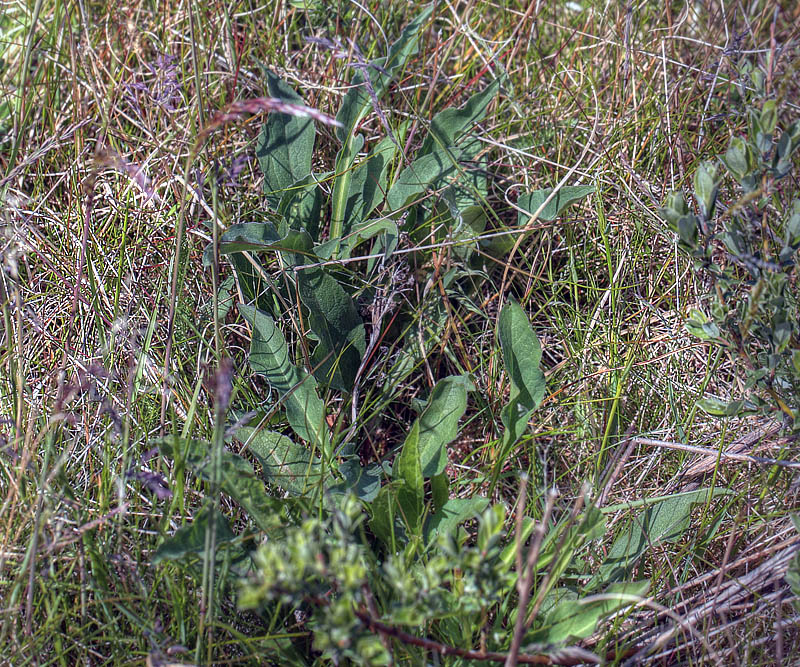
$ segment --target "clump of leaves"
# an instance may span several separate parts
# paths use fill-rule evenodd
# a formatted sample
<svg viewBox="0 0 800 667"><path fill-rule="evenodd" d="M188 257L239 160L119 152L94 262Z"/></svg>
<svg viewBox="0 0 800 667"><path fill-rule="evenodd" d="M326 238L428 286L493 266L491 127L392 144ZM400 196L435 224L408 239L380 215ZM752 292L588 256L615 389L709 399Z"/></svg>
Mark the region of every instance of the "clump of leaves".
<svg viewBox="0 0 800 667"><path fill-rule="evenodd" d="M423 271L434 272L432 258L437 242L454 247L450 270L440 278L444 289L456 293L461 282L475 286L474 278L487 277L470 263L493 214L488 202L488 157L474 130L508 81L498 64L496 77L459 107L446 108L431 119L414 155L404 155L404 145L412 144L408 122L391 129L380 103L394 80L417 51L421 34L431 18L433 8L427 7L406 28L385 57L367 62L359 55L350 87L336 116L339 149L331 172L312 171L312 158L318 136L312 120L273 114L265 122L256 147L271 221L234 224L220 239L219 252L229 257L244 301L277 318L285 315L288 304L297 303L310 331L311 348L308 364L315 379L331 389L356 395L374 346L356 303L369 307L401 288L391 283L389 264L404 261L395 256L403 237L427 247L412 254ZM433 334L408 325L396 345L408 351L387 384L401 384L420 362L420 337L426 354L440 343L435 332L445 329L446 310L433 304L426 316ZM550 220L594 189L588 186L562 188L539 215ZM270 71L266 74L269 96L294 104L303 102L299 95ZM372 110L378 115L388 135L369 146L359 128ZM549 196L550 190L522 195L519 205L537 207ZM279 280L270 278L276 260L283 273ZM425 292L422 299L442 300ZM230 293L232 282L223 287ZM384 323L370 322L373 328Z"/></svg>
<svg viewBox="0 0 800 667"><path fill-rule="evenodd" d="M793 167L793 156L800 145L800 120L780 129L778 101L768 99L748 108L749 129L746 136L733 136L726 153L717 160L701 163L694 176L694 212L681 192L672 192L660 212L678 236L679 247L691 257L696 268L713 289L703 297L703 306L692 310L685 326L692 334L721 346L741 362L744 369L744 392L728 401L706 398L700 405L709 413L722 416L782 412L789 424L800 428L800 304L797 297L798 249L800 245L800 198L792 198L789 176ZM722 202L722 165L734 183L729 201ZM752 84L763 93L764 73L750 68Z"/></svg>
<svg viewBox="0 0 800 667"><path fill-rule="evenodd" d="M223 545L228 571L249 581L241 603L273 615L271 625L294 611L310 614L315 649L334 660L386 661L390 637L399 638L409 655L430 641L469 653L491 647L508 652L513 635L521 647L562 643L591 634L601 618L630 603L605 583L639 593L643 586L622 583L643 552L620 548L621 561L582 592L563 585L564 574L580 571L575 556L603 533L604 516L593 508L561 518L544 538L532 538L534 522L529 516L520 522L517 542L505 543L505 508L482 497L452 497L447 475L448 445L457 438L473 383L467 373L436 380L394 458L364 465L357 454L357 398L384 316L372 317L370 337L355 299L379 298L377 274L393 260L402 238L435 240L427 249L414 249L425 260L440 242L457 246L451 270L439 278L445 291L477 272L470 262L489 222L487 160L472 132L504 85L502 74L458 108L445 109L433 118L415 156L401 156L408 126L396 128L367 151L358 127L372 109L385 121L379 103L394 77L416 51L419 35L432 13L428 7L403 32L384 58L360 64L337 116L340 147L332 173L311 171L316 132L310 119L274 114L264 123L258 149L269 221L234 224L221 238L217 250L231 260L235 276L221 289L245 296L237 311L251 327L250 367L268 382L274 401L263 422L289 425L283 432L240 424L233 434L260 464L263 482L246 458L197 440L164 438L161 451L237 501L253 523L248 527L271 535L254 558L252 532L235 533L216 508L201 514L161 545L159 559L196 559L202 550L206 570L218 561L207 545ZM508 404L501 409L502 437L490 479L493 488L504 465L528 430L531 418L546 394L539 342L522 307L510 299L499 313L496 336L511 385ZM433 314L425 329L406 326L396 344L404 353L383 383L391 387L405 382L438 341L448 316L437 295L426 294ZM518 227L525 227L533 213L549 221L594 190L589 186L531 192L521 196ZM518 552L530 539L536 542L536 557L525 566L529 580L548 570L531 610L524 600L519 603L526 622L514 629ZM308 328L303 354L295 353L278 322L290 310ZM336 395L351 400L353 424L348 431L331 424L327 400ZM270 97L298 105L302 99L275 75L266 75ZM605 588L603 602L581 601L581 595ZM462 526L479 516L477 536L473 537ZM370 244L363 259L353 255L360 244ZM210 263L215 248L209 247L205 259Z"/></svg>
<svg viewBox="0 0 800 667"><path fill-rule="evenodd" d="M295 438L263 429L241 426L236 434L262 466L263 482L247 459L223 449L215 458L210 443L171 437L160 442L162 452L206 481L216 479L220 489L241 505L252 523L238 535L215 507L201 513L162 544L155 559L183 559L221 564L228 576L245 580L241 603L262 613L269 624L295 624L297 613L306 618L314 649L335 661L345 658L375 664L385 661L389 645L418 662L426 649L445 656L498 657L512 650L527 653L545 652L593 634L601 620L627 607L647 590L647 582L629 582L633 569L652 546L677 539L687 530L691 508L721 491L704 489L636 504L644 508L619 532L593 576L582 557L605 532L605 512L623 509L614 506L600 512L584 494L570 511L555 513L550 502L538 526L519 501L516 537L506 533L506 508L481 497L452 498L445 470L448 443L456 436L471 385L465 376L453 376L439 381L392 464L363 467L348 451L335 451L324 428L324 405L311 375L289 361L287 344L269 316L254 308L242 308L254 329L251 365L265 374L276 389L287 388L284 404ZM500 313L497 331L505 366L513 387L503 412L507 447L513 446L544 395L544 375L538 367L539 343L522 308L511 300ZM254 550L254 529L268 533L269 539ZM206 554L208 534L214 535L220 554ZM478 516L477 532L465 530L465 523Z"/></svg>
<svg viewBox="0 0 800 667"><path fill-rule="evenodd" d="M218 251L230 259L235 275L222 289L230 295L235 281L244 300L238 310L252 327L250 362L276 392L291 428L318 464L375 495L382 475L379 465L364 469L357 463L360 393L371 392L373 415L392 401L394 388L404 385L434 349L445 347L442 337L451 316L438 291L430 288L437 280L456 304L467 289L478 289L485 274L470 264L489 221L487 159L473 131L507 81L502 73L458 108L448 108L433 116L414 156L403 154L408 124L391 130L379 105L394 78L417 51L420 37L433 12L428 6L406 28L384 57L367 63L360 55L351 86L338 112L335 138L340 144L333 172L313 172L312 160L317 134L311 119L274 114L264 122L257 149L270 221L235 224L221 236ZM425 239L457 246L445 275L417 277L426 283L416 312L393 313L394 362L378 386L361 387L381 339L390 332L385 316L399 308L397 293L402 287L390 283L401 271L386 270L407 260L395 257L402 237L415 240L423 231ZM447 458L440 445L457 437L457 421L464 413L471 380L456 376L440 379L432 389L422 420L442 419L440 426L429 431L423 425L419 435L424 478L441 478ZM529 341L525 352L509 366L515 402L501 416L506 433L491 483L525 430L533 410L543 396L543 383L530 393L519 388L524 376L538 373L539 345ZM549 220L594 190L588 186L531 192L520 197L520 207ZM302 354L293 354L277 322L291 310L307 328ZM350 429L342 430L342 419L329 428L325 398L338 394L352 406ZM374 109L388 134L366 151L360 124ZM274 74L266 73L269 96L297 105L301 97ZM500 343L506 348L522 309L511 312L501 324ZM417 252L421 271L435 272L431 244ZM353 253L368 243L363 260ZM530 217L521 213L517 224L524 227ZM365 309L373 314L368 324L361 316ZM293 364L292 357L303 357L305 364ZM210 261L214 248L209 247L205 260Z"/></svg>

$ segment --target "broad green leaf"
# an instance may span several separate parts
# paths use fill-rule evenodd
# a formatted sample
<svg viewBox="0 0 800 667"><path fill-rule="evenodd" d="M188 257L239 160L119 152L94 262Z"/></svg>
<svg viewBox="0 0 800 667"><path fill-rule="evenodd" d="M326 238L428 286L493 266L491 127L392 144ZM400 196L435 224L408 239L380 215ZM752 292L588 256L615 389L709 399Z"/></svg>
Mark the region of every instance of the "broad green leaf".
<svg viewBox="0 0 800 667"><path fill-rule="evenodd" d="M757 67L752 69L748 73L751 81L756 91L757 96L762 97L765 95L766 91L765 82L766 84L766 76L764 71L760 68Z"/></svg>
<svg viewBox="0 0 800 667"><path fill-rule="evenodd" d="M307 176L291 186L283 195L277 208L277 212L282 218L288 228L294 230L305 230L313 238L319 238L319 220L322 203L322 197L316 176L312 173Z"/></svg>
<svg viewBox="0 0 800 667"><path fill-rule="evenodd" d="M397 151L397 147L392 138L386 137L376 145L369 155L354 168L349 189L343 228L343 235L347 235L364 221L380 203L386 194L387 180L389 169Z"/></svg>
<svg viewBox="0 0 800 667"><path fill-rule="evenodd" d="M750 112L750 120L749 139L753 143L756 150L763 156L769 151L772 145L772 133L765 132L761 125L760 120L761 116L757 109L751 107Z"/></svg>
<svg viewBox="0 0 800 667"><path fill-rule="evenodd" d="M254 266L251 257L246 257L240 253L281 252L286 263L295 264L304 262L306 257L313 257L313 243L310 236L304 231L289 230L283 235L270 223L242 223L233 225L220 237L220 253L227 255L235 270L236 280L244 301L263 308L271 308L271 299L266 296L268 289L272 291L285 289L284 284L274 284L258 267L258 263ZM204 251L203 260L205 266L210 266L213 260L213 247L210 243Z"/></svg>
<svg viewBox="0 0 800 667"><path fill-rule="evenodd" d="M330 233L331 241L336 242L346 233L345 225L347 206L351 193L351 184L353 180L354 162L364 143L364 137L359 134L346 141L337 155L333 188L331 200L331 210ZM334 252L334 256L338 256L338 249Z"/></svg>
<svg viewBox="0 0 800 667"><path fill-rule="evenodd" d="M305 256L312 255L313 241L306 231L288 230L285 235L281 235L271 223L239 223L231 226L222 236L219 243L219 251L221 255L245 252L272 251L281 251ZM204 251L203 262L205 266L211 266L213 247L209 244Z"/></svg>
<svg viewBox="0 0 800 667"><path fill-rule="evenodd" d="M152 563L157 564L165 560L177 560L189 555L201 555L205 548L205 536L210 527L211 516L216 524L216 541L218 545L233 541L237 537L232 531L227 518L213 507L204 507L197 514L190 523L180 528L171 536L166 538L159 546L153 556Z"/></svg>
<svg viewBox="0 0 800 667"><path fill-rule="evenodd" d="M449 499L449 480L446 474L442 473L431 478L431 487L434 510L438 512Z"/></svg>
<svg viewBox="0 0 800 667"><path fill-rule="evenodd" d="M328 441L324 403L316 393L316 380L304 370L291 363L284 337L269 315L250 306L239 304L239 310L242 315L253 327L249 361L252 369L256 372L262 374L273 389L279 393L279 399L284 405L289 423L297 435L310 443L324 453L328 454Z"/></svg>
<svg viewBox="0 0 800 667"><path fill-rule="evenodd" d="M777 124L777 102L774 100L767 100L763 105L759 119L761 128L764 133L769 134L773 133Z"/></svg>
<svg viewBox="0 0 800 667"><path fill-rule="evenodd" d="M718 326L701 311L697 309L691 309L688 319L685 324L687 330L692 334L703 340L719 340L721 335Z"/></svg>
<svg viewBox="0 0 800 667"><path fill-rule="evenodd" d="M398 211L406 206L425 192L431 185L456 174L459 168L458 163L462 153L461 149L455 146L440 148L431 153L419 157L403 170L387 194L387 206L390 211Z"/></svg>
<svg viewBox="0 0 800 667"><path fill-rule="evenodd" d="M231 226L223 233L219 240L219 249L220 255L239 252L245 252L272 249L274 244L282 240L279 233L272 223L239 223ZM203 259L203 266L210 267L213 261L213 245L209 243L204 250Z"/></svg>
<svg viewBox="0 0 800 667"><path fill-rule="evenodd" d="M441 508L426 521L425 530L425 542L429 544L439 535L451 533L463 522L476 516L485 510L489 502L487 498L479 497L471 498L452 498L447 500Z"/></svg>
<svg viewBox="0 0 800 667"><path fill-rule="evenodd" d="M277 208L285 191L311 173L311 165L315 136L315 129L313 119L306 117L297 117L280 113L273 113L268 116L259 135L256 152L264 178L264 190L271 208ZM295 104L304 104L302 98L287 84L271 71L267 71L267 91L269 96Z"/></svg>
<svg viewBox="0 0 800 667"><path fill-rule="evenodd" d="M222 451L219 463L220 483L221 489L238 503L263 531L274 528L274 519L280 508L280 501L270 497L262 482L257 478L251 464L243 458L228 451ZM177 461L181 461L201 478L208 481L211 479L211 451L209 443L199 440L165 437L158 441L158 445L163 454Z"/></svg>
<svg viewBox="0 0 800 667"><path fill-rule="evenodd" d="M749 245L749 240L743 230L732 227L720 234L718 236L730 253L734 256L740 256L748 253ZM700 319L701 322L708 319L703 316Z"/></svg>
<svg viewBox="0 0 800 667"><path fill-rule="evenodd" d="M669 224L672 229L677 232L678 225L678 221L689 214L689 210L684 197L680 191L672 191L667 195L664 206L658 210L662 216Z"/></svg>
<svg viewBox="0 0 800 667"><path fill-rule="evenodd" d="M725 154L720 158L732 175L740 182L750 169L751 160L748 159L748 145L739 137L733 137Z"/></svg>
<svg viewBox="0 0 800 667"><path fill-rule="evenodd" d="M599 621L603 618L633 604L629 596L644 597L649 587L649 581L612 584L603 594L603 599L574 599L561 600L548 615L544 625L525 636L525 643L557 644L586 638L594 633Z"/></svg>
<svg viewBox="0 0 800 667"><path fill-rule="evenodd" d="M563 186L538 215L537 220L542 221L551 221L558 217L568 206L581 200L595 191L594 186ZM517 204L519 208L525 210L528 214L518 213L518 226L526 226L530 218L546 200L553 191L552 187L520 195Z"/></svg>
<svg viewBox="0 0 800 667"><path fill-rule="evenodd" d="M419 431L419 448L423 477L428 478L443 474L448 461L447 446L458 436L458 424L466 409L467 401L467 392L475 389L466 376L451 376L439 381L434 388L425 408L417 420Z"/></svg>
<svg viewBox="0 0 800 667"><path fill-rule="evenodd" d="M393 477L402 483L397 487L397 497L407 525L412 532L418 532L424 507L424 482L421 464L419 443L420 439L420 429L419 422L415 422L405 441L400 454L395 461L393 467Z"/></svg>
<svg viewBox="0 0 800 667"><path fill-rule="evenodd" d="M261 430L249 427L242 427L235 433L238 440L248 443L248 448L260 462L265 476L269 482L295 495L303 496L311 489L319 487L322 481L322 467L312 456L311 451L306 447L277 432Z"/></svg>
<svg viewBox="0 0 800 667"><path fill-rule="evenodd" d="M625 578L642 555L656 545L673 541L682 536L689 526L690 514L693 506L721 494L730 493L726 489L716 488L711 491L704 489L674 495L650 505L635 518L626 529L616 538L605 559L596 573L586 586L585 591L592 591L607 583L615 582Z"/></svg>
<svg viewBox="0 0 800 667"><path fill-rule="evenodd" d="M405 28L400 38L392 44L387 57L376 60L374 64L381 68L382 72L374 67L367 68L374 91L378 99L384 94L393 76L418 49L419 35L432 13L432 6L428 6ZM351 139L359 122L364 118L372 106L372 98L363 83L364 79L363 70L359 69L352 80L353 86L345 96L336 118L342 125L336 128L337 137L343 144Z"/></svg>
<svg viewBox="0 0 800 667"><path fill-rule="evenodd" d="M729 416L732 414L729 407L730 403L714 397L710 396L709 397L705 397L697 401L697 406L706 413L713 416ZM735 400L735 403L739 403L741 407L741 402Z"/></svg>
<svg viewBox="0 0 800 667"><path fill-rule="evenodd" d="M680 241L686 246L691 249L694 249L697 243L698 237L698 227L699 219L694 215L689 215L679 218L677 225L677 231Z"/></svg>
<svg viewBox="0 0 800 667"><path fill-rule="evenodd" d="M715 205L719 186L719 179L717 175L717 166L710 162L702 162L696 170L694 177L694 184L695 196L704 219L709 220L713 215Z"/></svg>
<svg viewBox="0 0 800 667"><path fill-rule="evenodd" d="M750 400L741 399L737 399L729 401L724 401L711 396L697 400L697 407L710 415L720 417L743 416L749 414L755 414L758 410L758 406Z"/></svg>
<svg viewBox="0 0 800 667"><path fill-rule="evenodd" d="M351 492L355 493L358 498L367 503L372 502L376 497L381 487L381 480L383 476L382 467L378 464L373 464L362 466L357 456L351 456L340 462L338 466L338 472L345 478L342 482L327 489L332 493L338 493L345 494Z"/></svg>
<svg viewBox="0 0 800 667"><path fill-rule="evenodd" d="M500 86L500 79L495 79L482 91L471 96L467 102L460 108L448 108L435 115L431 123L428 134L423 142L418 154L421 156L432 152L439 148L446 148L456 144L456 140L465 132L471 129L474 124L479 122L485 117L488 106L496 96Z"/></svg>
<svg viewBox="0 0 800 667"><path fill-rule="evenodd" d="M546 385L544 375L539 366L542 354L539 342L523 309L515 301L509 301L503 308L499 316L497 331L505 366L511 385L509 399L509 403L502 408L501 418L505 428L503 439L505 452L523 435L532 414L544 398Z"/></svg>
<svg viewBox="0 0 800 667"><path fill-rule="evenodd" d="M387 260L393 253L397 246L400 233L396 223L387 219L378 219L364 222L348 236L345 245L350 256L357 246L366 241L375 238L371 253L375 255L380 255ZM371 267L377 259L373 256L368 263L368 271L371 271Z"/></svg>
<svg viewBox="0 0 800 667"><path fill-rule="evenodd" d="M321 259L329 259L338 251L340 257L349 257L359 244L380 234L385 233L393 249L399 234L398 226L394 221L386 219L377 219L367 221L354 229L347 235L339 239L328 241L315 247L314 252Z"/></svg>
<svg viewBox="0 0 800 667"><path fill-rule="evenodd" d="M320 340L312 355L311 360L317 379L345 392L351 390L366 347L365 331L363 322L352 299L336 280L321 267L299 270L296 279L300 298L309 311L309 326Z"/></svg>
<svg viewBox="0 0 800 667"><path fill-rule="evenodd" d="M370 508L372 513L370 521L370 527L373 532L390 550L394 550L398 545L406 542L406 533L397 517L401 513L398 504L398 488L405 483L401 481L393 481L381 487Z"/></svg>

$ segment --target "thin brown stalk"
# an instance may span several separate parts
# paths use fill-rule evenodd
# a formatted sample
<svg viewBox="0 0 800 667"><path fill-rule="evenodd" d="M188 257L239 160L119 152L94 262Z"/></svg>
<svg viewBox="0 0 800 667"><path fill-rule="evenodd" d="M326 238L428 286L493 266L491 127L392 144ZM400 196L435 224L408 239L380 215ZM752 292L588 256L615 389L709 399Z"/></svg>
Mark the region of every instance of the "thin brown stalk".
<svg viewBox="0 0 800 667"><path fill-rule="evenodd" d="M562 552L565 542L569 534L570 529L576 520L579 513L583 507L585 499L589 491L588 485L584 484L578 497L573 505L569 519L564 527L554 553L559 554ZM539 592L532 608L525 622L525 628L526 632L530 628L537 616L549 588L550 582L553 576L556 563L554 562L550 569L543 579L539 588Z"/></svg>
<svg viewBox="0 0 800 667"><path fill-rule="evenodd" d="M557 496L557 492L551 489L547 494L545 510L541 520L535 530L533 539L527 555L524 572L518 570L517 589L519 597L515 626L510 649L505 661L505 667L512 667L521 662L519 653L526 627L526 612L535 573L535 567L546 530ZM519 563L522 556L518 556Z"/></svg>
<svg viewBox="0 0 800 667"><path fill-rule="evenodd" d="M720 452L713 449L702 447L641 437L633 438L633 441L639 444L677 450L685 451L708 456L719 456L726 459L747 463L763 465L773 465L791 469L800 469L800 462L795 462L736 453L726 452Z"/></svg>
<svg viewBox="0 0 800 667"><path fill-rule="evenodd" d="M508 654L500 652L486 652L463 649L448 645L429 639L415 636L377 620L363 612L355 610L355 616L371 629L383 635L394 638L402 643L421 647L443 656L455 656L467 660L494 662L507 664ZM550 654L517 654L515 664L560 665L577 665L589 663L597 664L601 662L600 658L593 653L577 647L569 647L557 650Z"/></svg>

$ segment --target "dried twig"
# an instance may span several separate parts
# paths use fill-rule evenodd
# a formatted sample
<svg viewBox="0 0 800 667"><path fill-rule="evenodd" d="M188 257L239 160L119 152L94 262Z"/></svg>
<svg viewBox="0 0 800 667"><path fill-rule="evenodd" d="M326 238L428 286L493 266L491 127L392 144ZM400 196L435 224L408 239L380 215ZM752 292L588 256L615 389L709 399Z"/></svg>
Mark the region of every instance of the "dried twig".
<svg viewBox="0 0 800 667"><path fill-rule="evenodd" d="M696 446L641 437L637 437L632 440L639 444L695 453L711 457L718 457L746 463L765 465L773 465L793 469L800 469L800 462L795 462L777 459L761 457L727 451L720 452L714 449Z"/></svg>
<svg viewBox="0 0 800 667"><path fill-rule="evenodd" d="M526 621L526 613L535 574L535 567L548 523L558 493L552 489L547 493L545 511L535 531L534 537L529 549L524 568L517 571L517 589L519 597L516 620L510 650L505 661L505 667L512 667L520 661L519 650L528 625ZM518 513L523 512L526 496L527 476L522 476L518 505ZM518 531L517 538L517 562L519 566L522 562L520 536ZM517 527L520 528L522 524L518 517Z"/></svg>
<svg viewBox="0 0 800 667"><path fill-rule="evenodd" d="M383 623L356 609L354 615L372 630L407 644L418 646L443 656L455 656L468 660L478 660L490 662L506 663L508 654L500 652L486 652L463 649L444 644L433 640L412 635L392 626ZM601 662L600 658L594 654L578 647L567 647L548 654L521 654L516 657L516 664L561 665L577 665L589 663L597 664Z"/></svg>

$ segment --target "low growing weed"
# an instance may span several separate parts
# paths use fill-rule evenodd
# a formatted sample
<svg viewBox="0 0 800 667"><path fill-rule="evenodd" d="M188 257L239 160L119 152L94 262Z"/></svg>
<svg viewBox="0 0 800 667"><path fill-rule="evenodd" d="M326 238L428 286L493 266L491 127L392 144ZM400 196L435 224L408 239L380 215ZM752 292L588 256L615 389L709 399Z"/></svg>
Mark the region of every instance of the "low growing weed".
<svg viewBox="0 0 800 667"><path fill-rule="evenodd" d="M234 224L205 253L206 264L213 265L215 252L230 258L234 269L219 301L236 291L246 299L237 308L251 330L249 364L266 381L291 433L266 429L264 423L279 424L273 409L230 433L259 462L266 488L245 458L198 441L168 436L160 442L162 452L234 498L269 539L259 549L246 548L219 511L210 506L161 546L156 559L175 559L203 553L206 573L218 545L228 555L229 571L245 578L239 604L269 617L299 615L317 653L337 664L346 659L362 665L420 659L431 650L446 659L532 660L534 654L565 662L595 657L581 649L563 647L592 634L600 621L639 600L649 587L647 581L629 581L634 566L651 545L679 538L693 505L719 493L705 489L655 501L619 535L593 577L579 558L605 531L604 516L585 489L570 511L557 512L551 497L539 522L525 515L525 486L517 513L517 539L506 539L506 507L481 495L450 497L448 445L459 437L459 425L475 387L468 371L436 380L394 457L363 463L359 438L362 427L358 400L387 314L398 321L394 344L400 351L374 410L399 399L394 388L409 380L442 340L423 331L407 299L392 302L403 288L379 282L410 253L419 279L430 285L439 280L457 303L487 279L477 253L502 253L509 245L483 243L482 232L507 229L487 206L489 176L481 143L472 131L503 87L503 72L461 106L435 114L414 156L407 155L409 124L391 130L378 106L394 75L415 52L418 35L431 13L426 9L404 31L385 59L361 64L337 115L336 139L341 143L332 173L311 171L316 134L312 120L276 114L265 122L257 147L271 221ZM495 334L511 390L500 412L502 431L487 482L490 495L546 392L540 344L523 309L511 299L500 310ZM531 216L549 221L594 190L591 186L566 186L557 191L543 190L520 196L519 228L524 228ZM359 123L374 108L388 133L365 154ZM267 73L270 95L300 105L304 101L274 74ZM292 346L279 324L286 316L310 333ZM284 639L275 643L276 655L295 655L306 643ZM437 251L453 250L447 274L437 276ZM477 517L477 538L462 527ZM339 405L339 418L329 420L334 397ZM364 310L374 313L368 323L361 317ZM344 418L349 400L351 425Z"/></svg>
<svg viewBox="0 0 800 667"><path fill-rule="evenodd" d="M695 270L707 281L711 289L703 298L704 309L694 309L685 325L693 335L720 346L745 371L741 394L726 401L707 397L701 406L713 415L734 416L757 413L775 415L777 411L795 429L800 418L800 314L797 296L797 251L800 246L800 198L792 198L791 189L785 186L794 167L792 157L800 144L800 121L789 122L783 130L779 129L780 101L768 97L765 89L766 73L750 64L742 69L743 89L752 88L745 109L750 124L746 137L733 136L726 152L716 161L702 162L694 176L695 213L691 212L681 192L671 193L661 212L678 235L680 248L692 258ZM732 185L731 197L726 197L720 164L725 167Z"/></svg>

